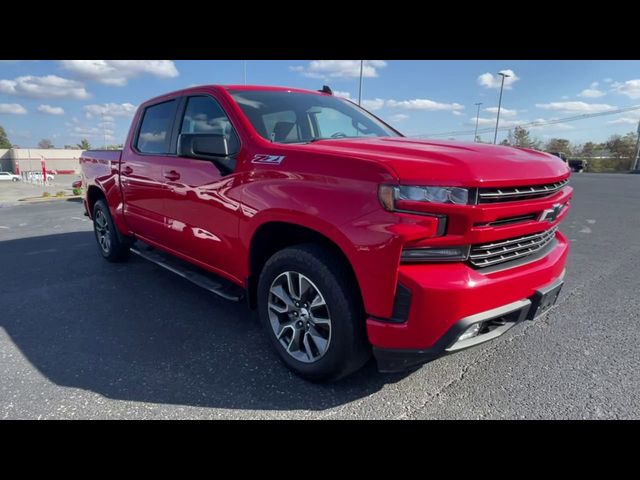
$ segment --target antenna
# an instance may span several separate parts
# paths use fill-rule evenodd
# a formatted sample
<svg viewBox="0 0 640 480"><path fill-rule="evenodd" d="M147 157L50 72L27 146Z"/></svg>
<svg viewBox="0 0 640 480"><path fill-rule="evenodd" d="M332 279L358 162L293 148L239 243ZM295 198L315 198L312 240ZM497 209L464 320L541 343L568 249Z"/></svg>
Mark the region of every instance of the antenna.
<svg viewBox="0 0 640 480"><path fill-rule="evenodd" d="M319 92L331 95L333 95L333 93L330 87L326 85L324 85L321 90L318 90Z"/></svg>

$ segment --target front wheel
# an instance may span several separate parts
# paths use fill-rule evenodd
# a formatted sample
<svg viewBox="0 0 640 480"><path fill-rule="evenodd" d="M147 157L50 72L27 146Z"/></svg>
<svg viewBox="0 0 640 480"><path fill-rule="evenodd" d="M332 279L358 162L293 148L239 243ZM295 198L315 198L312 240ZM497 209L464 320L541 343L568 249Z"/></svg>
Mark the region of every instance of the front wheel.
<svg viewBox="0 0 640 480"><path fill-rule="evenodd" d="M100 252L105 259L112 262L122 261L129 257L130 249L130 243L119 235L113 222L107 204L102 200L98 200L93 207L93 219L94 231Z"/></svg>
<svg viewBox="0 0 640 480"><path fill-rule="evenodd" d="M260 319L269 338L283 362L298 375L313 381L335 380L345 376L360 368L370 356L370 349L366 338L365 317L356 285L349 270L333 253L317 244L306 244L284 249L273 255L267 262L260 276L258 287L258 303Z"/></svg>

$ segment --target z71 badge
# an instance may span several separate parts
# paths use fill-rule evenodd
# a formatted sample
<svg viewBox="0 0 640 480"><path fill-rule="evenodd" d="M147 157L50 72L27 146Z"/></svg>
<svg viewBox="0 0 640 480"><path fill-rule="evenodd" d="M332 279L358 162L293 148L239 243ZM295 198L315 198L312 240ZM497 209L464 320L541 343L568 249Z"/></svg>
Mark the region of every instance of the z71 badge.
<svg viewBox="0 0 640 480"><path fill-rule="evenodd" d="M274 155L260 154L256 154L251 161L251 163L262 164L266 164L277 165L281 164L285 157L283 156Z"/></svg>

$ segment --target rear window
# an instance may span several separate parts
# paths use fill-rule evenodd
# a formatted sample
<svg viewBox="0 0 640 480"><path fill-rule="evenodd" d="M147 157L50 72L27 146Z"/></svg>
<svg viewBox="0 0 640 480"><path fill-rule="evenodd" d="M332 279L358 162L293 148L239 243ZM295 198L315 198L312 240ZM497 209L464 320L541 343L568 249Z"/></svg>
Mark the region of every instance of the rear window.
<svg viewBox="0 0 640 480"><path fill-rule="evenodd" d="M171 130L175 115L177 102L174 100L154 105L146 108L143 117L139 131L137 140L136 147L141 153L158 154L165 154L169 153Z"/></svg>

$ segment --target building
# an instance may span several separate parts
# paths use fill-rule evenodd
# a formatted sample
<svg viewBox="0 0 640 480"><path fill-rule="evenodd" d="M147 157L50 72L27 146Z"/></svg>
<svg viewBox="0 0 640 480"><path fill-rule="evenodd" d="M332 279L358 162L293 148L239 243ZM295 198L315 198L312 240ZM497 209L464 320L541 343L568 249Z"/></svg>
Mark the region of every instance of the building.
<svg viewBox="0 0 640 480"><path fill-rule="evenodd" d="M79 163L79 159L83 151L79 149L42 149L20 148L14 148L10 149L0 149L0 171L8 171L18 174L29 171L41 171L41 160L44 156L47 171L55 171L60 174L75 174L80 173Z"/></svg>

